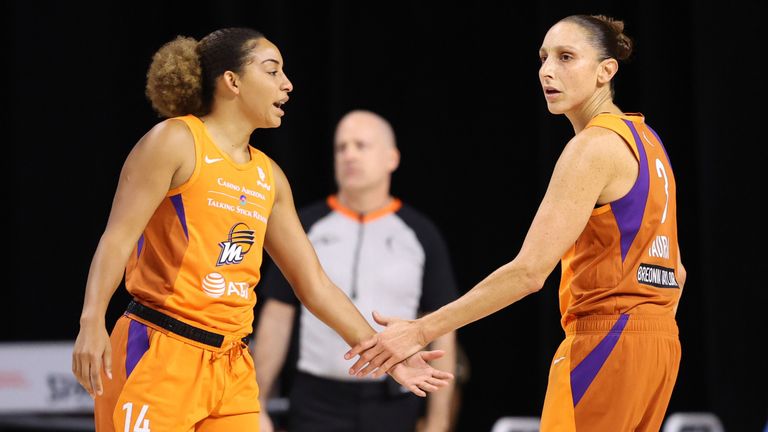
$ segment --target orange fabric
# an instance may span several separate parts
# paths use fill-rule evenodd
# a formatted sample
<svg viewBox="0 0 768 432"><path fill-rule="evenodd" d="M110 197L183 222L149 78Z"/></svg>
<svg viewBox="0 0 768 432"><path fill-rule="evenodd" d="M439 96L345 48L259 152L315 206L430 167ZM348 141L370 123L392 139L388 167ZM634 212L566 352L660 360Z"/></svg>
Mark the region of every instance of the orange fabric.
<svg viewBox="0 0 768 432"><path fill-rule="evenodd" d="M126 273L126 288L139 302L200 328L226 335L244 336L252 332L253 307L257 301L254 289L260 278L260 269L265 232L274 201L275 188L271 160L261 152L250 147L251 161L238 165L225 153L218 149L200 119L191 115L176 118L187 125L194 138L196 162L193 174L185 184L169 192L150 220L127 266Z"/></svg>
<svg viewBox="0 0 768 432"><path fill-rule="evenodd" d="M660 430L677 376L681 353L675 320L667 317L636 315L628 315L626 326L620 331L611 331L620 316L592 316L580 318L568 324L566 331L566 337L553 357L541 421L541 432L608 431L630 431L647 432ZM602 361L595 377L586 381L588 385L574 377L580 365L596 361L587 357L611 334L619 339Z"/></svg>
<svg viewBox="0 0 768 432"><path fill-rule="evenodd" d="M105 392L95 400L96 432L133 431L136 426L147 430L188 432L192 431L223 432L238 430L258 431L258 417L259 413L258 392L252 358L246 347L237 339L227 338L222 349L202 349L174 335L162 333L124 315L119 319L111 336L113 359L113 379L109 380L102 372Z"/></svg>
<svg viewBox="0 0 768 432"><path fill-rule="evenodd" d="M337 196L333 195L328 197L327 200L329 207L337 211L345 216L360 222L367 223L387 215L398 211L402 206L402 201L396 198L392 199L388 204L381 208L367 214L363 215L361 221L361 215L353 210L343 205L339 200Z"/></svg>
<svg viewBox="0 0 768 432"><path fill-rule="evenodd" d="M678 255L675 180L671 166L661 142L655 134L645 123L642 114L626 115L601 114L595 117L586 127L601 127L614 131L622 137L640 163L638 178L634 187L625 197L594 210L584 230L573 246L562 258L562 274L559 292L563 327L578 317L592 314L609 315L626 313L672 316L680 294L675 280L678 273Z"/></svg>

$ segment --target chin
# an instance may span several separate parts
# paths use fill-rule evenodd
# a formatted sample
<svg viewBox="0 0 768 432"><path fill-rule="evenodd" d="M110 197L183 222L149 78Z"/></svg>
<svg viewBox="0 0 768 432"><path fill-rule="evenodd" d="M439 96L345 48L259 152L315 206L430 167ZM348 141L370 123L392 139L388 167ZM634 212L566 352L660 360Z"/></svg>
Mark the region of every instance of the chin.
<svg viewBox="0 0 768 432"><path fill-rule="evenodd" d="M276 119L270 119L267 123L265 127L266 128L275 128L280 127L282 123L282 119L279 117L274 118Z"/></svg>
<svg viewBox="0 0 768 432"><path fill-rule="evenodd" d="M557 115L564 114L566 111L561 108L560 108L553 104L547 104L548 111L552 114Z"/></svg>

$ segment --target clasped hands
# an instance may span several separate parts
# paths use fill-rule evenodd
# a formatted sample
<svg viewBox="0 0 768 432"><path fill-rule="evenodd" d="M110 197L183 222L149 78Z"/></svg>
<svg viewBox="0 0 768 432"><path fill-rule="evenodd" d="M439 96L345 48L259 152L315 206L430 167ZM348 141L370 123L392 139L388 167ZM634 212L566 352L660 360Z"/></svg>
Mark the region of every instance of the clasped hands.
<svg viewBox="0 0 768 432"><path fill-rule="evenodd" d="M357 344L348 351L344 357L348 360L360 356L350 369L349 374L361 377L371 374L375 379L388 373L405 388L420 397L425 397L426 393L434 392L447 385L454 378L453 374L436 369L430 366L428 362L442 357L445 353L443 350L421 351L428 343L421 334L417 322L382 316L373 311L373 318L379 324L386 327L383 331L374 335L370 338Z"/></svg>

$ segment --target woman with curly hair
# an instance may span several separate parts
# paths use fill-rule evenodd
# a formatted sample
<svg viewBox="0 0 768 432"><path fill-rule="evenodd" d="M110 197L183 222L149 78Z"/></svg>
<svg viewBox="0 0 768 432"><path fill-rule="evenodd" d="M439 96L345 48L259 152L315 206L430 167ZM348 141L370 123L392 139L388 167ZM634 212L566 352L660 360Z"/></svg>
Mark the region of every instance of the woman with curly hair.
<svg viewBox="0 0 768 432"><path fill-rule="evenodd" d="M279 127L293 86L283 70L284 61L277 47L257 31L245 28L229 28L215 31L198 42L182 36L162 47L155 55L147 76L147 94L157 112L167 118L152 128L133 148L123 166L109 219L91 263L72 367L77 379L94 398L97 431L258 431L258 391L252 359L243 340L251 331L263 248L271 255L306 307L353 345L374 335L374 331L345 295L327 278L297 217L288 180L278 164L248 143L254 129ZM441 356L441 351L420 352L394 368L391 375L412 392L422 396L446 384L452 375L432 369L425 361ZM105 312L110 299L120 283L125 269L125 286L133 298L109 337L105 327Z"/></svg>

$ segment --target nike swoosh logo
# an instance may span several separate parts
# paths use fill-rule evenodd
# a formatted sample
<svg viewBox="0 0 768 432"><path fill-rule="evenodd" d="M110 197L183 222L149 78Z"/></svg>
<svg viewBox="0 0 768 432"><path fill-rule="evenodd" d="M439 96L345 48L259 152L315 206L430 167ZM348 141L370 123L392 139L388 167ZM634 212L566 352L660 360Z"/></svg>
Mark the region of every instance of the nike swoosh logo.
<svg viewBox="0 0 768 432"><path fill-rule="evenodd" d="M554 360L553 365L559 364L558 363L566 358L565 356L561 357L560 357Z"/></svg>
<svg viewBox="0 0 768 432"><path fill-rule="evenodd" d="M209 158L206 154L205 158L205 162L208 164L210 164L223 160L223 158Z"/></svg>

